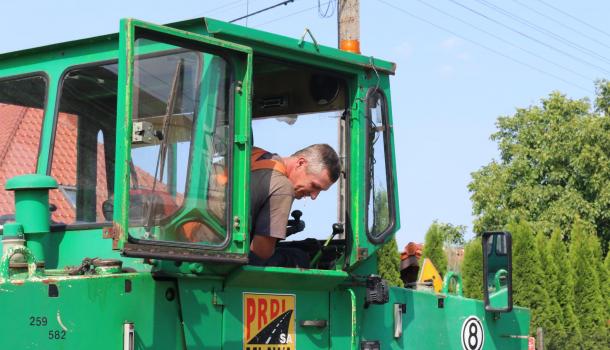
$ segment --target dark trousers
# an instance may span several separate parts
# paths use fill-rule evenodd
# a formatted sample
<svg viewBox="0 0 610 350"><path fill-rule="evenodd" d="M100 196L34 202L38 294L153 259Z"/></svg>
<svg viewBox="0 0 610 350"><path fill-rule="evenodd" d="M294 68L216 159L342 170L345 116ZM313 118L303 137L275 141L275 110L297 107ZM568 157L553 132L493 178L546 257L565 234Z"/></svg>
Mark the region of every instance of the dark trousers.
<svg viewBox="0 0 610 350"><path fill-rule="evenodd" d="M257 266L267 266L290 267L294 267L309 268L310 264L310 259L308 254L304 251L297 248L277 247L273 255L268 259L262 259L252 252L249 253L249 264Z"/></svg>

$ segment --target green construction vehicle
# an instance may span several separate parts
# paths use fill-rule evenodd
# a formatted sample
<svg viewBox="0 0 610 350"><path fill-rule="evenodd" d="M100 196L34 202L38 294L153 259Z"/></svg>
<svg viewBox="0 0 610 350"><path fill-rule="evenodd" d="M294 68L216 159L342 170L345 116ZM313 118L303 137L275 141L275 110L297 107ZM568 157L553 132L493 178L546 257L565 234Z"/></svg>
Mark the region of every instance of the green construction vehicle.
<svg viewBox="0 0 610 350"><path fill-rule="evenodd" d="M131 19L121 20L119 33L0 55L0 205L2 256L0 263L0 307L4 320L0 326L0 349L224 349L261 350L351 349L527 349L530 317L528 310L512 306L510 235L502 232L483 234L485 300L463 298L459 274L446 275L441 293L425 288L391 288L378 274L376 251L395 234L400 226L389 76L395 73L394 63L319 45L315 40L293 39L206 18L200 18L162 26ZM315 238L301 237L278 244L304 250L311 257L311 268L261 267L247 264L250 245L250 157L253 146L273 145L270 140L282 137L308 145L316 137L338 149L343 169L328 211L318 215L295 213L290 223L323 222L328 231Z"/></svg>

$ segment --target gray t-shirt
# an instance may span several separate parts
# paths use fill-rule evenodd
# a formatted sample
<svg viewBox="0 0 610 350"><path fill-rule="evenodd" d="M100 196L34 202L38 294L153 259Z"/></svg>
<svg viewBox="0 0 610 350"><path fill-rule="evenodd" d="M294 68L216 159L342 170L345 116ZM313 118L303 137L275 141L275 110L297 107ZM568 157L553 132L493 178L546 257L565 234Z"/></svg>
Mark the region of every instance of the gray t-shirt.
<svg viewBox="0 0 610 350"><path fill-rule="evenodd" d="M280 172L269 169L260 169L251 172L251 196L250 200L252 221L252 235L256 234L281 239L286 239L286 234L287 222L295 195L292 184L288 178Z"/></svg>

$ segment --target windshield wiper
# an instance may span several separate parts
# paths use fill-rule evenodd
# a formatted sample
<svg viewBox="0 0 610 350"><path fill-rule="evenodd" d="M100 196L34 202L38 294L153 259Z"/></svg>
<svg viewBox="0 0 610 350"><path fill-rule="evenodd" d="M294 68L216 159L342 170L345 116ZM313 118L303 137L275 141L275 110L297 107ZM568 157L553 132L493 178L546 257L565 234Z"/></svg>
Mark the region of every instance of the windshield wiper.
<svg viewBox="0 0 610 350"><path fill-rule="evenodd" d="M184 59L179 59L177 63L173 78L165 115L163 119L163 124L161 132L156 134L161 142L159 149L151 193L146 199L147 203L146 210L146 222L145 229L146 237L151 237L151 229L154 223L157 202L153 200L155 194L157 182L163 182L166 154L167 156L169 133L171 125L171 118L174 113L174 109L181 82L181 78L184 68ZM157 180L157 176L159 176L159 180Z"/></svg>

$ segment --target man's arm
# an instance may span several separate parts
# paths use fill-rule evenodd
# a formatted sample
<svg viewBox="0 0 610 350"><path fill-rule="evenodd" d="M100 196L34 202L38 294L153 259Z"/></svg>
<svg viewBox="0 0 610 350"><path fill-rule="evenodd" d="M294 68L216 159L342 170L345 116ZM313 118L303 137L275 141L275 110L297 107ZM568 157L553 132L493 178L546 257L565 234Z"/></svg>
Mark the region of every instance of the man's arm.
<svg viewBox="0 0 610 350"><path fill-rule="evenodd" d="M273 255L275 248L277 238L268 236L258 235L254 234L250 247L250 251L257 255L260 258L264 260L269 259Z"/></svg>

